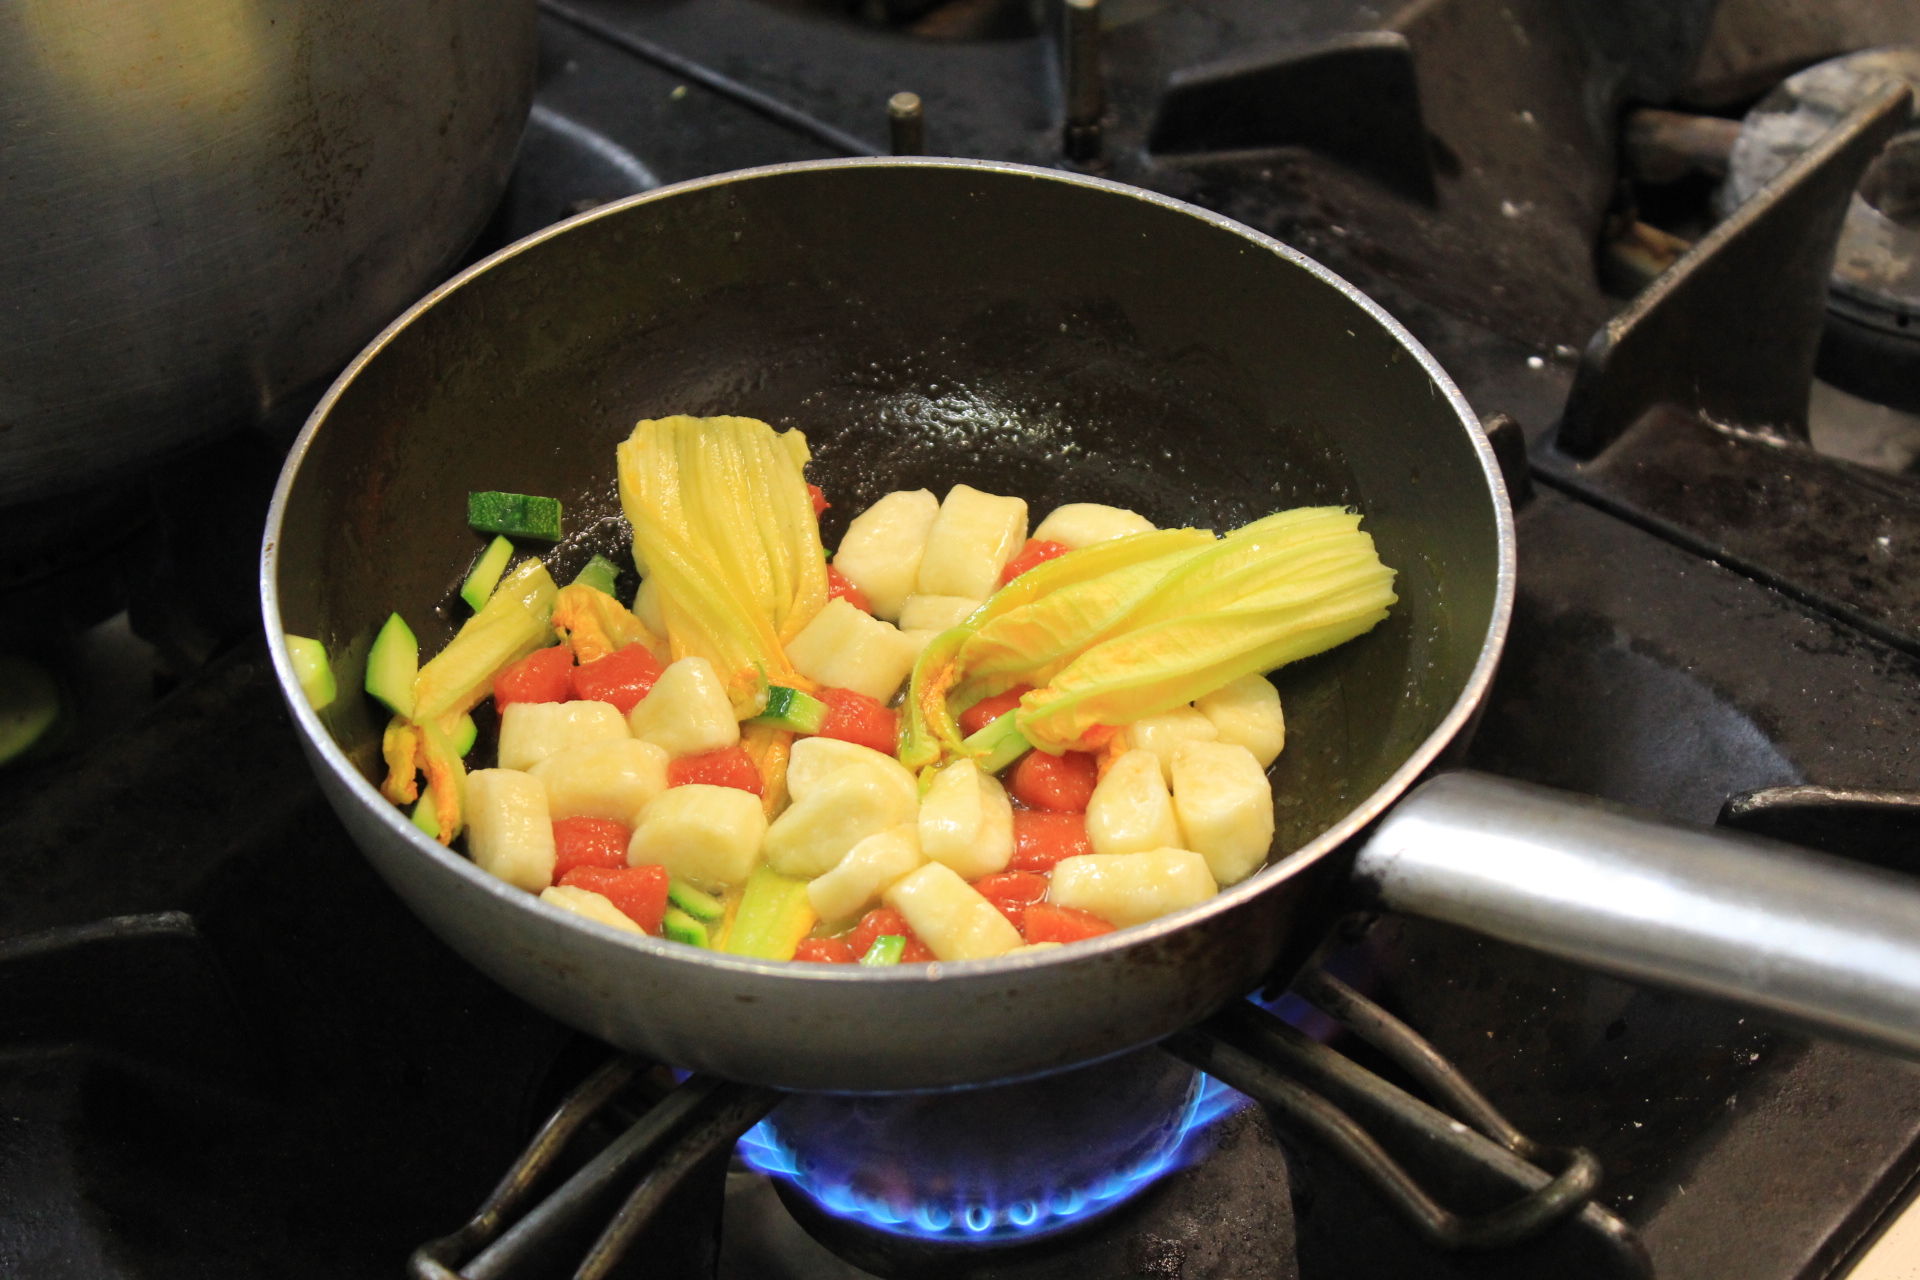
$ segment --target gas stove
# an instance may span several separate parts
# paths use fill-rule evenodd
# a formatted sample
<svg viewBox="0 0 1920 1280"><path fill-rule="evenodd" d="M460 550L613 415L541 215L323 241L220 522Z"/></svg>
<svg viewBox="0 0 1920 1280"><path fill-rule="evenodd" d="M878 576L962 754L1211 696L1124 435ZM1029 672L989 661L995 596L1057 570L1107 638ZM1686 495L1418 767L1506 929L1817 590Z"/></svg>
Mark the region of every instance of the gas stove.
<svg viewBox="0 0 1920 1280"><path fill-rule="evenodd" d="M1324 943L1318 965L1409 1027L1534 1141L1592 1153L1603 1173L1592 1207L1512 1248L1440 1250L1284 1106L1256 1104L1158 1048L1103 1068L1160 1110L1055 1142L1112 1157L1059 1194L1012 1192L968 1234L968 1199L892 1204L872 1190L884 1154L843 1155L838 1181L806 1154L808 1133L930 1131L922 1100L798 1099L732 1144L777 1099L623 1060L493 988L425 932L376 879L324 804L295 743L258 630L252 567L264 502L299 406L180 458L136 496L98 495L85 556L10 562L8 643L69 677L78 699L65 747L0 781L0 1273L39 1276L399 1276L417 1247L457 1232L539 1132L540 1194L618 1164L521 1274L573 1274L667 1134L668 1109L709 1137L657 1191L652 1222L602 1274L854 1280L870 1275L994 1277L1670 1276L1797 1280L1840 1274L1900 1203L1920 1165L1920 1070L1877 1053L1767 1025L1737 1009L1630 985L1442 925L1391 916L1350 916ZM1216 208L1325 261L1391 310L1433 351L1495 430L1519 504L1520 583L1512 639L1467 764L1696 821L1780 822L1777 787L1920 793L1920 624L1900 564L1920 506L1903 330L1920 308L1873 248L1908 228L1903 143L1861 133L1856 160L1815 157L1790 193L1740 205L1872 94L1790 74L1920 36L1920 5L1737 0L1679 5L1423 0L1399 11L1342 0L677 0L542 0L540 85L513 181L472 259L570 214L662 184L753 165L902 149L1078 168ZM1403 1057L1292 992L1260 995L1296 1032L1295 1061L1324 1093L1380 1103L1382 1142L1461 1214L1510 1201L1514 1185L1433 1156L1394 1093L1436 1094ZM1791 838L1897 863L1907 842L1897 813L1866 839L1844 813L1798 808ZM50 631L19 624L84 579L124 615L67 609ZM1806 349L1802 369L1739 328L1757 315ZM1384 1094L1321 1054L1326 1045L1386 1082ZM1826 248L1840 235L1842 282L1827 288ZM1796 417L1818 337L1822 380Z"/></svg>

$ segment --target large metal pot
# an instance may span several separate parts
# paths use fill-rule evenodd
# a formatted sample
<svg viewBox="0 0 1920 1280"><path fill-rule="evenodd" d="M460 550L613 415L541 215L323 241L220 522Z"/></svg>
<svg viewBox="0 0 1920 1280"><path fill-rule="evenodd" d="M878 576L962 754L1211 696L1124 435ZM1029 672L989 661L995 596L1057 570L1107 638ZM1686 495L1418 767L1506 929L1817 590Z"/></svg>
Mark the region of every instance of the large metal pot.
<svg viewBox="0 0 1920 1280"><path fill-rule="evenodd" d="M1149 193L1055 172L964 161L837 161L755 170L645 194L529 238L427 298L360 356L317 408L283 472L264 546L262 594L283 686L328 799L380 872L441 937L505 985L568 1023L642 1054L732 1078L804 1090L888 1090L987 1082L1064 1068L1165 1037L1290 966L1318 939L1353 864L1390 901L1633 974L1752 1000L1780 1013L1920 1047L1920 896L1910 884L1819 864L1776 847L1672 830L1494 779L1448 774L1400 798L1461 739L1494 673L1512 605L1515 545L1505 490L1479 423L1436 362L1382 310L1316 263L1233 222ZM1355 503L1399 580L1391 619L1355 642L1278 672L1290 739L1274 770L1278 835L1271 865L1201 906L1052 953L892 969L759 962L617 933L542 904L428 840L374 790L380 728L352 692L320 718L305 703L278 638L284 629L326 641L343 690L357 689L373 624L398 608L434 650L451 632L450 590L476 546L460 517L468 490L505 488L560 496L579 530L616 511L612 455L635 419L674 412L747 414L806 429L816 454L811 473L835 502L826 535L888 489L961 483L1024 496L1037 511L1077 499L1118 502L1166 524L1227 527L1296 503ZM555 558L563 574L589 554L591 535Z"/></svg>
<svg viewBox="0 0 1920 1280"><path fill-rule="evenodd" d="M247 424L339 365L453 264L479 231L503 189L530 102L536 49L533 0L425 0L400 7L378 0L23 0L0 7L0 394L0 507L50 496L119 474L207 432Z"/></svg>

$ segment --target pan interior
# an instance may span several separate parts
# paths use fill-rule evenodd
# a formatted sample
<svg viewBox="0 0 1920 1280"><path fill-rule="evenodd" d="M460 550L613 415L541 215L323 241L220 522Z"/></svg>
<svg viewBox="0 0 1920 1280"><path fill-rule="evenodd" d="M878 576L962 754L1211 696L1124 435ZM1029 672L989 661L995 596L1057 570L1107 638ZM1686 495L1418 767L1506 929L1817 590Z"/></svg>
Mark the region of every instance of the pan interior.
<svg viewBox="0 0 1920 1280"><path fill-rule="evenodd" d="M851 516L890 489L966 484L1027 499L1034 523L1059 502L1098 501L1133 508L1159 524L1230 528L1285 506L1354 504L1399 578L1391 620L1360 640L1277 674L1290 732L1275 772L1279 852L1302 846L1378 788L1435 729L1468 684L1495 615L1498 533L1495 502L1469 427L1398 335L1316 270L1231 227L1119 189L989 166L893 163L801 167L750 174L646 196L525 244L450 290L393 334L340 390L312 435L284 508L278 583L284 627L326 641L344 688L357 688L372 629L398 609L433 653L465 616L453 592L483 540L463 524L465 493L493 488L561 497L570 533L556 568L621 544L612 450L637 419L675 413L748 415L806 432L816 455L809 473L834 503L822 526L831 547ZM325 719L337 742L371 780L378 766L378 726L361 697L343 697Z"/></svg>

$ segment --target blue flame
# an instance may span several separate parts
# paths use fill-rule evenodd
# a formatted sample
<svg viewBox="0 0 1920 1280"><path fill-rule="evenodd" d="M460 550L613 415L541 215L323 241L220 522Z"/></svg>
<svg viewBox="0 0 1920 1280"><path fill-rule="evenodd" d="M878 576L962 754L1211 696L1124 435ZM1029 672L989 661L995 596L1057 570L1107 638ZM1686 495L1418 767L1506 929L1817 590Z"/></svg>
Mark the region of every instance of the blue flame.
<svg viewBox="0 0 1920 1280"><path fill-rule="evenodd" d="M958 1206L927 1201L904 1209L882 1197L866 1195L844 1185L826 1184L804 1172L796 1156L766 1120L757 1125L740 1140L737 1151L750 1166L763 1174L786 1179L827 1211L889 1233L952 1243L1000 1243L1057 1232L1117 1206L1162 1176L1192 1163L1200 1154L1202 1132L1215 1121L1249 1103L1247 1097L1204 1074L1173 1138L1129 1167L1108 1174L1088 1186L1063 1189L1039 1199L1023 1199L1002 1206L975 1200Z"/></svg>

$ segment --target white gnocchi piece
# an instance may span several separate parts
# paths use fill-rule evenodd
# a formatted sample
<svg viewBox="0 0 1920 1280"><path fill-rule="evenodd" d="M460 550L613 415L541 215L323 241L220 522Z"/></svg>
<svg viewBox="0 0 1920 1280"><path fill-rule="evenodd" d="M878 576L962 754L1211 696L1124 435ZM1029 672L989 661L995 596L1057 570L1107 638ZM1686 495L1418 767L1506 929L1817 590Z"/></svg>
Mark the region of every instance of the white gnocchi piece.
<svg viewBox="0 0 1920 1280"><path fill-rule="evenodd" d="M631 828L646 804L667 789L669 757L664 748L650 742L624 738L571 748L541 760L528 771L546 788L550 817L554 821L577 817L610 819Z"/></svg>
<svg viewBox="0 0 1920 1280"><path fill-rule="evenodd" d="M645 930L619 910L610 899L598 893L572 886L550 886L540 893L541 900L560 908L624 932L645 935Z"/></svg>
<svg viewBox="0 0 1920 1280"><path fill-rule="evenodd" d="M1182 844L1182 836L1158 757L1151 751L1136 748L1121 755L1095 787L1086 809L1086 830L1096 855L1118 855L1138 853Z"/></svg>
<svg viewBox="0 0 1920 1280"><path fill-rule="evenodd" d="M465 779L467 845L473 862L486 872L523 890L538 893L550 885L556 854L545 789L539 781L527 773L501 768L474 771Z"/></svg>
<svg viewBox="0 0 1920 1280"><path fill-rule="evenodd" d="M1000 783L971 760L958 760L938 772L920 804L918 823L920 846L926 857L950 868L966 881L1002 871L1013 857L1014 839L1011 805Z"/></svg>
<svg viewBox="0 0 1920 1280"><path fill-rule="evenodd" d="M902 630L900 635L912 643L915 663L919 657L931 643L941 632L929 629L919 630Z"/></svg>
<svg viewBox="0 0 1920 1280"><path fill-rule="evenodd" d="M742 885L758 863L768 824L759 797L737 788L688 783L661 793L643 809L628 846L628 865L654 864L665 866L670 873L707 888Z"/></svg>
<svg viewBox="0 0 1920 1280"><path fill-rule="evenodd" d="M814 878L834 869L853 848L868 837L915 820L918 804L912 796L903 797L886 772L864 764L855 764L839 769L814 783L769 825L761 848L768 864L777 873L796 878Z"/></svg>
<svg viewBox="0 0 1920 1280"><path fill-rule="evenodd" d="M612 704L594 701L574 701L561 703L510 702L501 712L497 756L500 768L524 773L540 762L561 752L595 743L629 738L627 722Z"/></svg>
<svg viewBox="0 0 1920 1280"><path fill-rule="evenodd" d="M919 594L952 596L984 600L998 589L1001 572L1026 542L1027 506L1023 499L991 495L963 484L954 486L948 493L929 534L919 569L917 588Z"/></svg>
<svg viewBox="0 0 1920 1280"><path fill-rule="evenodd" d="M1220 742L1188 741L1174 751L1172 766L1174 808L1188 848L1203 855L1216 882L1223 886L1237 883L1263 864L1271 847L1275 826L1271 785L1255 754L1242 745Z"/></svg>
<svg viewBox="0 0 1920 1280"><path fill-rule="evenodd" d="M957 626L980 607L982 600L965 597L918 594L907 596L899 615L899 625L902 630L929 630L937 633Z"/></svg>
<svg viewBox="0 0 1920 1280"><path fill-rule="evenodd" d="M894 883L884 894L885 903L900 913L916 936L942 961L990 958L1007 953L1024 944L1019 933L1001 912L951 868L939 862L930 862Z"/></svg>
<svg viewBox="0 0 1920 1280"><path fill-rule="evenodd" d="M909 803L917 803L920 794L915 776L892 756L851 742L816 736L797 738L791 746L787 771L788 794L796 801L806 798L817 784L836 771L851 765L861 765L875 770L889 779L891 786Z"/></svg>
<svg viewBox="0 0 1920 1280"><path fill-rule="evenodd" d="M1247 747L1263 769L1271 765L1285 746L1285 724L1278 692L1271 682L1262 675L1254 674L1238 678L1212 693L1195 700L1193 706L1215 726L1219 741Z"/></svg>
<svg viewBox="0 0 1920 1280"><path fill-rule="evenodd" d="M1212 741L1218 737L1218 730L1209 719L1189 705L1137 720L1126 726L1126 741L1129 748L1151 751L1160 762L1163 781L1171 782L1171 762L1176 749L1187 741Z"/></svg>
<svg viewBox="0 0 1920 1280"><path fill-rule="evenodd" d="M722 750L739 742L739 726L724 684L707 657L687 656L667 666L646 696L628 713L627 724L633 738L654 743L675 759Z"/></svg>
<svg viewBox="0 0 1920 1280"><path fill-rule="evenodd" d="M834 567L865 594L877 618L899 621L903 603L914 590L930 532L940 511L940 502L928 489L887 493L852 520L832 562Z"/></svg>
<svg viewBox="0 0 1920 1280"><path fill-rule="evenodd" d="M796 671L826 687L850 689L883 702L888 701L906 678L919 654L919 647L892 624L871 616L841 598L830 601L786 647L787 656Z"/></svg>
<svg viewBox="0 0 1920 1280"><path fill-rule="evenodd" d="M1058 905L1090 912L1119 927L1142 923L1212 898L1219 891L1205 858L1197 852L1169 847L1134 853L1080 855L1063 859L1054 866L1047 900Z"/></svg>
<svg viewBox="0 0 1920 1280"><path fill-rule="evenodd" d="M878 902L888 887L927 862L919 846L917 823L907 823L870 836L857 843L834 868L810 882L807 892L812 906L821 919L832 922L853 920Z"/></svg>
<svg viewBox="0 0 1920 1280"><path fill-rule="evenodd" d="M1005 954L1010 956L1051 950L1060 948L1063 944L1055 941L1044 941L1036 943L1029 943L1013 949Z"/></svg>
<svg viewBox="0 0 1920 1280"><path fill-rule="evenodd" d="M1071 503L1055 508L1031 535L1036 540L1057 542L1073 550L1125 536L1153 531L1156 527L1144 517L1130 510L1094 503Z"/></svg>

